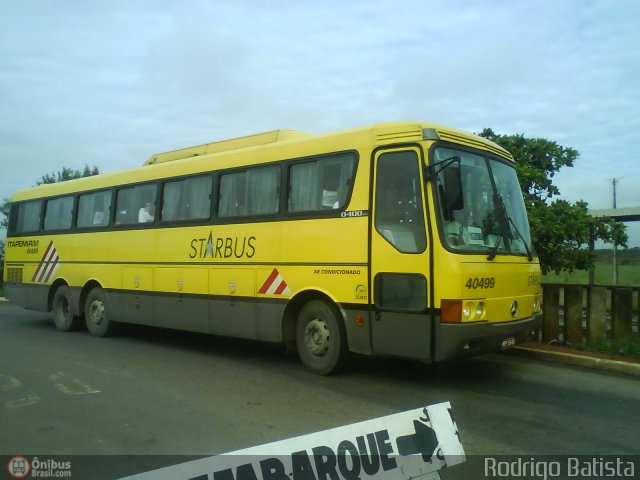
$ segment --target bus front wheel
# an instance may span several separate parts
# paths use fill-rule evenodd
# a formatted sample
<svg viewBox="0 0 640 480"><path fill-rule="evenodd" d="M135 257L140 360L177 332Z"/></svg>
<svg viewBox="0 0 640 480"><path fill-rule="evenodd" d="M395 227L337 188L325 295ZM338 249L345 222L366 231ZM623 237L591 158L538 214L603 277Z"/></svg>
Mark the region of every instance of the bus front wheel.
<svg viewBox="0 0 640 480"><path fill-rule="evenodd" d="M85 307L85 319L88 331L93 335L99 337L106 337L112 335L115 330L115 323L111 320L107 309L106 298L104 292L101 288L97 287L90 291L87 297Z"/></svg>
<svg viewBox="0 0 640 480"><path fill-rule="evenodd" d="M58 330L64 332L76 330L80 325L81 320L80 317L74 315L71 302L71 292L69 287L65 285L61 285L55 292L52 304L52 308L54 323Z"/></svg>
<svg viewBox="0 0 640 480"><path fill-rule="evenodd" d="M309 371L321 375L327 375L339 371L344 365L347 355L347 347L346 336L343 324L335 308L320 300L312 300L303 306L298 315L296 326L296 347L300 358L303 364Z"/></svg>

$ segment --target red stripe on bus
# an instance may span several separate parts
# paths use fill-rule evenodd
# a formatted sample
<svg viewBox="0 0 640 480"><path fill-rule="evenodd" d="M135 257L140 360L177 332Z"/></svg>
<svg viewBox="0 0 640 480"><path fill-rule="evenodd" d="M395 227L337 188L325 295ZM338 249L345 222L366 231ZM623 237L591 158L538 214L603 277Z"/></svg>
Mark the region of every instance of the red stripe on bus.
<svg viewBox="0 0 640 480"><path fill-rule="evenodd" d="M38 278L37 281L40 282L44 281L44 278L47 272L48 271L52 261L56 256L57 258L57 252L54 245L53 245L53 249L52 249L47 257L44 262Z"/></svg>
<svg viewBox="0 0 640 480"><path fill-rule="evenodd" d="M287 285L285 281L283 280L276 289L274 293L275 294L279 295L280 294L287 288Z"/></svg>
<svg viewBox="0 0 640 480"><path fill-rule="evenodd" d="M279 274L278 269L274 268L267 280L264 283L258 292L260 294L265 294L275 280Z"/></svg>
<svg viewBox="0 0 640 480"><path fill-rule="evenodd" d="M45 260L48 255L49 251L53 245L53 241L50 241L50 242L38 266L33 276L32 281L33 282L35 281Z"/></svg>
<svg viewBox="0 0 640 480"><path fill-rule="evenodd" d="M56 255L54 260L50 263L50 267L45 279L44 278L44 282L49 282L49 280L51 276L55 269L55 268L59 261L60 257Z"/></svg>

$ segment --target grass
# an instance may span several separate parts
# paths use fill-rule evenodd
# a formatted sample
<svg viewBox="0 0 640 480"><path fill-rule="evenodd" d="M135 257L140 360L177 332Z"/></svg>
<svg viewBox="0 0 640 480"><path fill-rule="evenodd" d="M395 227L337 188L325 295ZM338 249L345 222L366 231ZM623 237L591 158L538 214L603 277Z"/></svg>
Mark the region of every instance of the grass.
<svg viewBox="0 0 640 480"><path fill-rule="evenodd" d="M640 286L640 258L633 251L637 249L631 249L631 253L619 252L618 267L618 285L636 287ZM550 273L543 276L542 283L567 284L588 284L589 278L589 271L577 270L571 273L565 272L558 274ZM595 283L598 285L613 285L613 263L610 255L598 252L598 260L596 261L595 276Z"/></svg>
<svg viewBox="0 0 640 480"><path fill-rule="evenodd" d="M610 355L623 356L640 360L640 340L637 336L632 341L625 343L617 341L603 339L583 344L573 344L571 348ZM618 286L631 287L640 287L640 247L617 251L618 271ZM595 264L595 284L603 286L613 286L613 265L612 250L596 250L598 257ZM585 285L589 284L589 271L575 271L571 273L565 272L558 274L551 273L543 276L542 283L555 284L564 284ZM634 294L633 309L636 315L638 314L638 300Z"/></svg>
<svg viewBox="0 0 640 480"><path fill-rule="evenodd" d="M597 352L612 355L616 355L636 358L640 359L640 340L636 339L627 343L623 343L610 340L600 340L584 344L572 345L572 348L592 352Z"/></svg>

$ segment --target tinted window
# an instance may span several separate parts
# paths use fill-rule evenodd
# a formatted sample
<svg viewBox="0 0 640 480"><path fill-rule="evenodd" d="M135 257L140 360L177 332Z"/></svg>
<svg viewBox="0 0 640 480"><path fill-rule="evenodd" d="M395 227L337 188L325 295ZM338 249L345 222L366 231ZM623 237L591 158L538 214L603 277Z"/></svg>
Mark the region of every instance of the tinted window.
<svg viewBox="0 0 640 480"><path fill-rule="evenodd" d="M57 230L70 229L72 225L74 198L73 196L69 196L47 201L44 225L44 230Z"/></svg>
<svg viewBox="0 0 640 480"><path fill-rule="evenodd" d="M90 228L106 226L109 224L109 217L112 195L111 191L105 191L82 195L79 198L79 202L77 224L78 228Z"/></svg>
<svg viewBox="0 0 640 480"><path fill-rule="evenodd" d="M375 203L376 208L375 219L376 230L390 243L398 250L405 253L415 253L422 252L426 246L426 237L424 223L419 165L417 154L411 151L386 153L379 158L377 163Z"/></svg>
<svg viewBox="0 0 640 480"><path fill-rule="evenodd" d="M210 218L210 198L212 183L212 179L209 175L194 177L169 182L164 185L163 190L163 200L162 204L161 217L163 221L179 221Z"/></svg>
<svg viewBox="0 0 640 480"><path fill-rule="evenodd" d="M295 164L290 167L289 178L290 185L288 203L288 211L293 212L323 211L343 208L348 197L354 173L355 159L351 154L344 154Z"/></svg>
<svg viewBox="0 0 640 480"><path fill-rule="evenodd" d="M154 221L155 217L156 185L142 185L125 189L118 191L116 211L116 225L126 225L146 223L150 223Z"/></svg>
<svg viewBox="0 0 640 480"><path fill-rule="evenodd" d="M12 218L15 214L15 220L11 219L12 228L9 229L12 230L16 233L26 233L35 232L39 230L42 205L42 201L40 200L23 203L12 209Z"/></svg>
<svg viewBox="0 0 640 480"><path fill-rule="evenodd" d="M376 290L376 305L387 310L404 311L415 311L417 312L425 310L427 306L427 283L424 276L416 274L381 273L377 275L375 280Z"/></svg>
<svg viewBox="0 0 640 480"><path fill-rule="evenodd" d="M223 217L254 216L276 214L279 210L280 167L276 166L256 168L241 172L237 172L221 175L220 180L220 196L218 210L218 216Z"/></svg>

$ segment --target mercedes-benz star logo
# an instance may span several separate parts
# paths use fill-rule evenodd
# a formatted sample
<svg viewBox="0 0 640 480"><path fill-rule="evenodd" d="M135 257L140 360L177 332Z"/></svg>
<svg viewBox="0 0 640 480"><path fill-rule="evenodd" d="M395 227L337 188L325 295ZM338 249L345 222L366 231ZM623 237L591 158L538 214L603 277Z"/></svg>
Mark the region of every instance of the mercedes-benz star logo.
<svg viewBox="0 0 640 480"><path fill-rule="evenodd" d="M510 308L510 312L512 317L516 317L516 314L517 316L519 310L519 306L517 301L513 301Z"/></svg>

